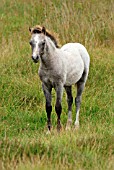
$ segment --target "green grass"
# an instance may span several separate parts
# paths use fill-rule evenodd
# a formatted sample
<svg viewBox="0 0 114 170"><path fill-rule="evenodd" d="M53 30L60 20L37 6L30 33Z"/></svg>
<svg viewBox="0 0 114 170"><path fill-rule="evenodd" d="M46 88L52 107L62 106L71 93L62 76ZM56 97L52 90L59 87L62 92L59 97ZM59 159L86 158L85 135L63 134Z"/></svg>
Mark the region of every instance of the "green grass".
<svg viewBox="0 0 114 170"><path fill-rule="evenodd" d="M114 86L114 45L114 33L113 29L114 27L113 16L114 18L113 8L114 4L112 0L74 1L71 2L66 0L61 1L53 0L55 1L19 0L1 0L0 3L0 58L0 169L16 169L20 170L41 169L65 169L102 170L110 170L114 169L114 130L113 126L114 122L113 116L114 110L113 102L114 96L113 92ZM52 112L52 121L53 127L51 135L46 135L47 126L46 125L45 99L42 90L40 81L37 72L39 64L34 64L31 59L31 50L29 44L30 35L28 29L29 27L37 24L45 25L48 29L58 33L61 44L69 42L80 42L86 46L89 52L91 59L90 72L83 96L80 114L80 129L75 132L73 125L71 131L65 131L65 127L67 119L67 109L66 96L64 92L62 105L63 109L61 117L62 125L62 130L60 134L57 133L56 128L56 115L54 109ZM73 122L75 119L75 106L73 103ZM55 93L53 90L53 108L54 108L55 98ZM77 95L73 86L73 96Z"/></svg>

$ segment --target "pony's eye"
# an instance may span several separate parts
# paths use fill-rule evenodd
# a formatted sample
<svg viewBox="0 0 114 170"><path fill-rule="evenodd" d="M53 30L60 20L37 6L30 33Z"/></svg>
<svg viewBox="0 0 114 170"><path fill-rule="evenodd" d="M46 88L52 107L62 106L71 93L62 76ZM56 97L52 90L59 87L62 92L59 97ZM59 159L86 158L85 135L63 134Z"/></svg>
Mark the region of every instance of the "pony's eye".
<svg viewBox="0 0 114 170"><path fill-rule="evenodd" d="M42 41L39 43L39 47L44 47L45 43L45 41Z"/></svg>
<svg viewBox="0 0 114 170"><path fill-rule="evenodd" d="M45 44L45 39L42 43L42 46L46 45Z"/></svg>
<svg viewBox="0 0 114 170"><path fill-rule="evenodd" d="M29 43L32 47L32 41L31 41Z"/></svg>

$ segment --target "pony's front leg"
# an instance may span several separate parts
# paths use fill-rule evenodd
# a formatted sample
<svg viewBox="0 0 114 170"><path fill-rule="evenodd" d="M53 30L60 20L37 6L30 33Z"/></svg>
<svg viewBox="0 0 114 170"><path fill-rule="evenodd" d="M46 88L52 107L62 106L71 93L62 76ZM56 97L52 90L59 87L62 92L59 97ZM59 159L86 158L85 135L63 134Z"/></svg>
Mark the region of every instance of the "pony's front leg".
<svg viewBox="0 0 114 170"><path fill-rule="evenodd" d="M46 86L45 84L42 84L43 91L46 99L46 105L47 119L47 124L49 132L51 129L51 113L52 109L51 102L52 97L51 96L52 86L50 85Z"/></svg>
<svg viewBox="0 0 114 170"><path fill-rule="evenodd" d="M61 104L63 93L63 85L62 84L58 84L58 86L57 84L55 88L56 92L56 99L55 110L57 114L57 129L59 132L61 128L60 115L61 117L62 108Z"/></svg>
<svg viewBox="0 0 114 170"><path fill-rule="evenodd" d="M68 111L68 118L66 128L66 130L70 130L72 122L72 106L73 100L72 91L72 87L70 86L65 86L65 88L67 95Z"/></svg>

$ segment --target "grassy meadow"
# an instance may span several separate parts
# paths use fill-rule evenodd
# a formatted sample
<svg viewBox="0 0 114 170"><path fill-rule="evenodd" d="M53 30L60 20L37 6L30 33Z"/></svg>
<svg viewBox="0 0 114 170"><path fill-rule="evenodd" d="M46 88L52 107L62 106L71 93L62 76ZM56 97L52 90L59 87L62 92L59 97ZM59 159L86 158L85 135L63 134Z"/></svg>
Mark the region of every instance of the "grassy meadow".
<svg viewBox="0 0 114 170"><path fill-rule="evenodd" d="M114 91L114 9L114 0L76 0L68 1L70 0L46 0L0 0L0 169L35 170L59 170L110 170L114 169L114 120L113 116L114 110ZM38 24L42 25L50 30L57 33L59 37L60 43L62 45L68 42L81 42L87 49L91 58L90 72L83 96L80 114L80 129L75 131L73 125L71 131L65 131L65 127L67 119L67 109L66 96L64 92L62 105L63 109L61 117L62 126L62 130L60 134L57 133L56 128L56 115L54 109L55 97L55 93L53 90L53 102L52 121L53 127L51 135L46 135L47 123L45 108L45 99L42 91L40 79L37 74L39 64L34 64L31 58L31 49L29 45L30 35L28 28ZM75 119L75 106L73 103L73 122ZM75 88L73 88L73 96L76 96Z"/></svg>

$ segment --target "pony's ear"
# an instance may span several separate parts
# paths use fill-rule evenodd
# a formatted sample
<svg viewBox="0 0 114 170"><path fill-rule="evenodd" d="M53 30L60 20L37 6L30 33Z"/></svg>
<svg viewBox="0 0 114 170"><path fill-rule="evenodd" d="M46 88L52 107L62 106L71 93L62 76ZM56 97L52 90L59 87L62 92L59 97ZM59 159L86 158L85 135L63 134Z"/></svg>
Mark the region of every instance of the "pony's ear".
<svg viewBox="0 0 114 170"><path fill-rule="evenodd" d="M31 28L29 26L29 30L31 33Z"/></svg>
<svg viewBox="0 0 114 170"><path fill-rule="evenodd" d="M45 27L42 27L42 32L45 36L46 35L46 31Z"/></svg>

